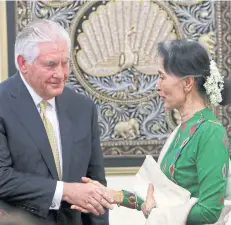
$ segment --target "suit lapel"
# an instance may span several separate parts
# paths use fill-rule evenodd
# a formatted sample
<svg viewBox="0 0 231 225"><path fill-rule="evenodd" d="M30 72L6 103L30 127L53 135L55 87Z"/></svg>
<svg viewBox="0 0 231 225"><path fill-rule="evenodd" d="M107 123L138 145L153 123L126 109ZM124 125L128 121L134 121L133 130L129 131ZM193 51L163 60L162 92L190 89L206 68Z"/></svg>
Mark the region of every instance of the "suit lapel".
<svg viewBox="0 0 231 225"><path fill-rule="evenodd" d="M72 126L71 122L70 117L68 114L66 105L65 102L68 101L64 99L64 95L62 95L56 97L56 104L59 122L60 133L61 139L63 168L63 173L62 180L64 181L68 181L69 168L71 159L71 151L73 147L73 135L71 131L72 131Z"/></svg>
<svg viewBox="0 0 231 225"><path fill-rule="evenodd" d="M14 80L13 84L16 86L11 89L11 106L14 112L18 117L20 121L34 142L37 146L52 176L56 180L58 180L58 176L54 160L53 155L49 142L44 126L38 111L35 105L33 100L24 84L19 75L17 75L13 78Z"/></svg>

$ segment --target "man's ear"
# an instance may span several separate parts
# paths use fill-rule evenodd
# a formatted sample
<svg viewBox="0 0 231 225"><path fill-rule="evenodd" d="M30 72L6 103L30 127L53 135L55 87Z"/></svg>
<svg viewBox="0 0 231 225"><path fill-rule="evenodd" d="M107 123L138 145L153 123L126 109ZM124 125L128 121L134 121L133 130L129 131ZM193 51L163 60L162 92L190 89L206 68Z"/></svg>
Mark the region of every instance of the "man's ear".
<svg viewBox="0 0 231 225"><path fill-rule="evenodd" d="M194 77L188 77L184 79L184 91L187 93L191 91L194 85L195 81Z"/></svg>
<svg viewBox="0 0 231 225"><path fill-rule="evenodd" d="M19 68L20 72L23 74L27 73L27 62L23 56L22 55L18 55L17 60L17 61Z"/></svg>

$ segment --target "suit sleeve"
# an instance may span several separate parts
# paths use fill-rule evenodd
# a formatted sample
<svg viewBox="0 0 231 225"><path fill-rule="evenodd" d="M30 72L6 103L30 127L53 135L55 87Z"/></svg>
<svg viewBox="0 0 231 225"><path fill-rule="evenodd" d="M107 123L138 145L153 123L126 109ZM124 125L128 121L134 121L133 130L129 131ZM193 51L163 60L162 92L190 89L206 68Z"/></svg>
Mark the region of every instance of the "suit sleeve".
<svg viewBox="0 0 231 225"><path fill-rule="evenodd" d="M225 191L226 193L227 178L229 167L229 149L228 138L224 128L220 125L209 123L205 131L206 133L201 140L197 153L196 159L198 178L199 189L198 198L198 203L194 205L190 212L188 218L187 225L197 224L195 225L206 224L212 224L216 222L219 218L224 205Z"/></svg>
<svg viewBox="0 0 231 225"><path fill-rule="evenodd" d="M11 155L8 147L7 138L7 134L2 120L0 117L0 188L0 199L11 204L11 205L15 205L29 212L40 216L45 218L49 211L49 207L51 206L56 187L56 180L48 179L27 173L18 172L13 168Z"/></svg>
<svg viewBox="0 0 231 225"><path fill-rule="evenodd" d="M104 165L104 161L102 151L100 145L100 140L98 126L98 122L97 111L95 106L93 103L92 124L92 130L91 149L92 147L90 162L88 168L87 177L92 178L90 179L96 180L105 186L107 185L105 175ZM91 214L84 214L82 215L83 219L83 224L86 225L109 225L108 210L104 210L106 211L104 215L96 216L95 216Z"/></svg>

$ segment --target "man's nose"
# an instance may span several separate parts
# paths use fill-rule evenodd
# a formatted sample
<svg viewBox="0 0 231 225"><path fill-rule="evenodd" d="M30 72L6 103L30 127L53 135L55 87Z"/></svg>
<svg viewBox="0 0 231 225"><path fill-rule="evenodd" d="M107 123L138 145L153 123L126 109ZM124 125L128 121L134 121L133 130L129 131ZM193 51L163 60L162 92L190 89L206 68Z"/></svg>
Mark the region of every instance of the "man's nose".
<svg viewBox="0 0 231 225"><path fill-rule="evenodd" d="M60 66L58 66L53 76L54 78L61 79L64 77L64 69Z"/></svg>

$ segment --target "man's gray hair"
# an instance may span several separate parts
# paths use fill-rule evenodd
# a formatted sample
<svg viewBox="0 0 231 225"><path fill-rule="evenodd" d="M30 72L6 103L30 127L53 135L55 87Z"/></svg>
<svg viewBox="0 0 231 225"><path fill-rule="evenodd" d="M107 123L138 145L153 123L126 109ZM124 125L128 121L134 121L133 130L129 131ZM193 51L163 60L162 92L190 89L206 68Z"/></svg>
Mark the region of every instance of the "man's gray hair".
<svg viewBox="0 0 231 225"><path fill-rule="evenodd" d="M39 43L50 42L54 42L58 40L63 40L67 41L69 53L71 52L71 41L68 32L60 25L56 22L49 20L44 20L40 19L42 20L36 20L30 23L17 35L15 45L15 64L17 69L19 69L17 61L17 56L22 55L29 63L33 63L39 55L39 49L38 45Z"/></svg>

